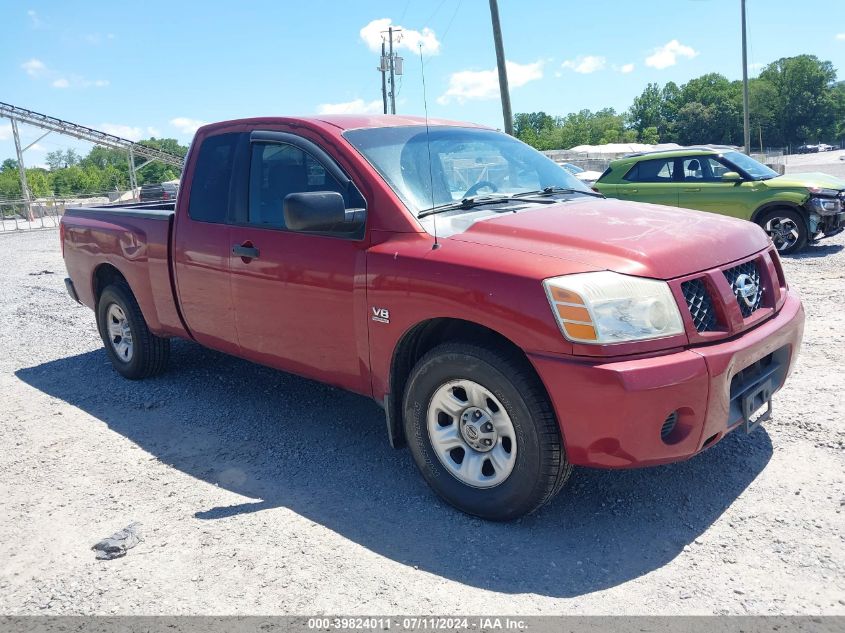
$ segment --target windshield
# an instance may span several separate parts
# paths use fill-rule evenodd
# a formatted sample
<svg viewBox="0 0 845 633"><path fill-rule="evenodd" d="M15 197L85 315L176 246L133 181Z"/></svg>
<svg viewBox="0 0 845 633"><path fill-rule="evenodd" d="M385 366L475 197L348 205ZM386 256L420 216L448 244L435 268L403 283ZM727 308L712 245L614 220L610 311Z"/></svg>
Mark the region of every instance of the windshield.
<svg viewBox="0 0 845 633"><path fill-rule="evenodd" d="M370 162L409 209L416 215L436 207L460 201L466 198L493 195L500 197L552 188L570 189L589 194L594 193L568 172L536 150L506 134L492 130L446 126L432 126L428 132L421 126L364 129L347 131L344 136Z"/></svg>
<svg viewBox="0 0 845 633"><path fill-rule="evenodd" d="M739 152L732 151L722 154L726 159L745 172L755 180L762 180L777 177L778 173L748 156Z"/></svg>

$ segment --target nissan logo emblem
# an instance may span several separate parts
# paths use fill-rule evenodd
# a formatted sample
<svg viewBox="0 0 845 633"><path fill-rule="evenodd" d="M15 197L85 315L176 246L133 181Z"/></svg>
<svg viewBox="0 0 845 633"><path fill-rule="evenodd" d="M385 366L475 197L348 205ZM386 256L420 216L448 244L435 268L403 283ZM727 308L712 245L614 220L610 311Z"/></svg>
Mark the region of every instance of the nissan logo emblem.
<svg viewBox="0 0 845 633"><path fill-rule="evenodd" d="M753 307L757 301L760 289L757 280L746 274L740 274L736 279L734 286L735 286L737 298L742 300L748 307Z"/></svg>

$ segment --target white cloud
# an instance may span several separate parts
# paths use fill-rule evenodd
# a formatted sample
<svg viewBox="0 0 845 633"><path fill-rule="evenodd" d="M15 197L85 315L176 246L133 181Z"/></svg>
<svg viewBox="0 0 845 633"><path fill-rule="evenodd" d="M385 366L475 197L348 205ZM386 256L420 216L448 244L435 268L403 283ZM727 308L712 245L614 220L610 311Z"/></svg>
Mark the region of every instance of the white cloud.
<svg viewBox="0 0 845 633"><path fill-rule="evenodd" d="M103 123L97 128L107 133L134 141L137 141L143 138L154 137L161 137L161 131L152 126L143 127L111 123Z"/></svg>
<svg viewBox="0 0 845 633"><path fill-rule="evenodd" d="M70 88L105 87L109 85L109 81L104 79L91 80L79 75L73 74L65 74L48 67L45 63L35 57L21 64L21 68L31 77L37 79L45 79L51 82L52 87L63 89Z"/></svg>
<svg viewBox="0 0 845 633"><path fill-rule="evenodd" d="M183 117L176 117L169 121L170 125L179 130L183 135L191 135L195 133L197 129L205 124L205 122L200 120Z"/></svg>
<svg viewBox="0 0 845 633"><path fill-rule="evenodd" d="M7 122L0 122L0 140L7 140L12 137L12 133L11 124Z"/></svg>
<svg viewBox="0 0 845 633"><path fill-rule="evenodd" d="M578 73L584 74L588 74L605 69L606 63L606 58L602 56L585 55L587 56L578 56L577 59L564 61L561 66L565 68L573 70Z"/></svg>
<svg viewBox="0 0 845 633"><path fill-rule="evenodd" d="M317 110L319 114L374 114L383 112L383 103L380 99L367 102L359 98L348 102L318 104Z"/></svg>
<svg viewBox="0 0 845 633"><path fill-rule="evenodd" d="M835 39L841 41L845 41L845 32L843 32L835 35Z"/></svg>
<svg viewBox="0 0 845 633"><path fill-rule="evenodd" d="M652 55L645 59L646 65L657 69L664 69L673 66L677 63L678 57L693 58L699 54L691 47L682 44L676 39L674 39L663 46L655 49Z"/></svg>
<svg viewBox="0 0 845 633"><path fill-rule="evenodd" d="M425 26L421 31L394 25L394 50L404 48L418 55L420 44L424 55L435 55L439 53L441 45L434 31ZM371 51L380 53L382 40L387 34L382 35L392 24L392 20L388 18L374 19L361 29L359 33L361 38ZM400 33L396 33L397 29L401 29Z"/></svg>
<svg viewBox="0 0 845 633"><path fill-rule="evenodd" d="M630 63L622 65L619 69L619 72L626 74L633 72L635 69L635 64L631 63Z"/></svg>
<svg viewBox="0 0 845 633"><path fill-rule="evenodd" d="M143 132L140 127L130 126L121 124L107 123L103 123L97 128L109 134L110 134L134 141L140 140L143 136Z"/></svg>
<svg viewBox="0 0 845 633"><path fill-rule="evenodd" d="M58 88L66 88L71 87L76 88L101 87L105 87L109 85L109 81L101 79L91 80L85 78L78 75L71 75L67 78L61 76L52 82L52 86Z"/></svg>
<svg viewBox="0 0 845 633"><path fill-rule="evenodd" d="M36 11L31 9L26 12L29 17L33 28L38 29L43 26L43 22Z"/></svg>
<svg viewBox="0 0 845 633"><path fill-rule="evenodd" d="M467 100L476 99L482 100L495 98L499 95L498 70L494 68L490 70L476 71L461 71L454 73L450 76L449 85L446 92L438 98L437 102L443 105L450 103L453 99L462 104ZM506 63L509 84L510 88L516 88L543 77L543 60L534 63L524 64L508 61Z"/></svg>
<svg viewBox="0 0 845 633"><path fill-rule="evenodd" d="M38 77L44 74L47 69L46 65L40 60L33 58L21 64L21 68L31 77Z"/></svg>
<svg viewBox="0 0 845 633"><path fill-rule="evenodd" d="M29 150L27 151L46 152L47 148L39 143L34 143L36 144L30 145L27 149Z"/></svg>

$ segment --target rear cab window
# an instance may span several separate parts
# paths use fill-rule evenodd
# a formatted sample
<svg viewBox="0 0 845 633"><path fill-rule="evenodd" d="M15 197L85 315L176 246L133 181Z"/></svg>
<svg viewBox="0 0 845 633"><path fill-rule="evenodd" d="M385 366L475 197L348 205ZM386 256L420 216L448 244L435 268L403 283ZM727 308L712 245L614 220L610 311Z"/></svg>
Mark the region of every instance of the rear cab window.
<svg viewBox="0 0 845 633"><path fill-rule="evenodd" d="M225 223L228 215L230 190L235 155L238 142L241 135L237 133L227 133L206 138L200 146L192 179L188 209L188 214L191 219L202 222Z"/></svg>

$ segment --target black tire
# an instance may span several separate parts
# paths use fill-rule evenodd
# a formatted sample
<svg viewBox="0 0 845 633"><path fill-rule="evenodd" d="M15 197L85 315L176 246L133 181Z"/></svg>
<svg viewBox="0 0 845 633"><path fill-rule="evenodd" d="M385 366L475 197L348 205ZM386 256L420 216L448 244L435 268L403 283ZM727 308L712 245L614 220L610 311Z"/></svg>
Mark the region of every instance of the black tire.
<svg viewBox="0 0 845 633"><path fill-rule="evenodd" d="M809 235L806 219L797 211L787 208L778 208L765 212L756 221L770 237L774 243L780 254L787 255L797 252L804 248L807 243ZM797 234L793 240L784 237L787 233L778 229L787 225Z"/></svg>
<svg viewBox="0 0 845 633"><path fill-rule="evenodd" d="M170 339L159 337L151 333L145 321L137 302L128 285L124 282L120 281L106 287L102 292L98 301L96 314L99 332L107 354L115 370L125 377L134 380L158 375L166 369L170 351ZM112 305L118 306L125 316L131 336L132 350L130 358L121 357L116 350L109 333L108 314Z"/></svg>
<svg viewBox="0 0 845 633"><path fill-rule="evenodd" d="M403 401L405 433L413 457L425 480L441 498L461 511L489 520L502 521L511 520L534 511L554 497L571 474L572 467L567 461L557 421L545 391L527 360L519 354L502 352L462 343L446 343L431 350L415 365L407 383ZM473 487L459 480L443 464L432 446L427 425L428 408L436 391L450 381L463 379L475 382L491 393L504 407L513 427L517 444L515 463L508 477L493 487L483 488Z"/></svg>

